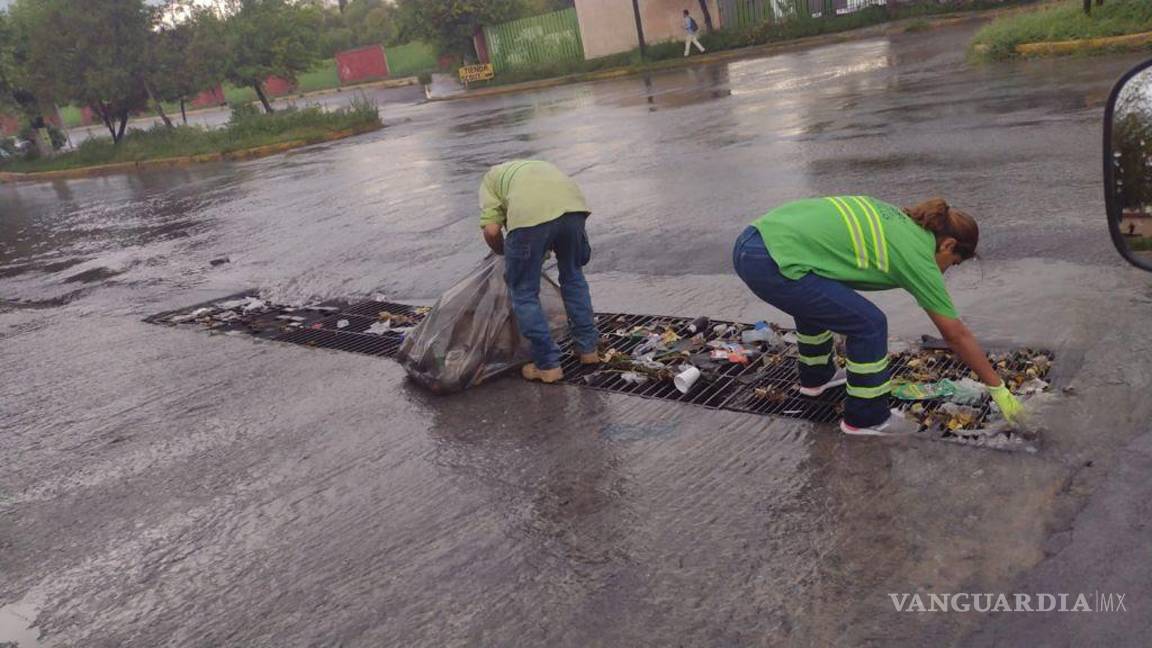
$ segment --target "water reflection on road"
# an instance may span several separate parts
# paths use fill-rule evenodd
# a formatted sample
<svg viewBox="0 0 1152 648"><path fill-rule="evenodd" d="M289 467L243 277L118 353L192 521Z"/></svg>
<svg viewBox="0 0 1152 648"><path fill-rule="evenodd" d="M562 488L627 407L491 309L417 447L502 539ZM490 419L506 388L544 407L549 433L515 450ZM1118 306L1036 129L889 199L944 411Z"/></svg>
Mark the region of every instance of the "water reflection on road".
<svg viewBox="0 0 1152 648"><path fill-rule="evenodd" d="M980 68L964 63L971 25L780 53L774 56L469 101L422 104L417 96L381 106L386 130L261 160L47 183L0 185L0 568L0 606L35 593L37 630L59 645L828 645L953 643L979 620L961 615L928 621L894 617L886 591L1009 591L1013 577L1043 558L1046 538L1067 509L1072 471L1127 441L1150 413L1143 385L1152 382L1151 343L1129 332L1148 310L1146 279L1122 271L1104 233L1099 187L1099 119L1110 84L1136 57L1023 62ZM382 294L396 300L431 300L469 270L484 253L477 226L476 185L487 166L517 156L548 158L575 175L591 201L592 288L599 310L778 319L731 276L730 245L747 222L778 202L822 193L867 193L902 204L939 194L980 218L983 261L949 276L960 310L982 337L1050 347L1069 360L1079 396L1056 399L1040 456L1003 455L943 445L847 441L826 427L505 380L454 398L433 398L406 384L397 365L377 359L174 331L138 322L147 314L253 287L282 302ZM927 322L905 295L878 295L895 336L925 333Z"/></svg>

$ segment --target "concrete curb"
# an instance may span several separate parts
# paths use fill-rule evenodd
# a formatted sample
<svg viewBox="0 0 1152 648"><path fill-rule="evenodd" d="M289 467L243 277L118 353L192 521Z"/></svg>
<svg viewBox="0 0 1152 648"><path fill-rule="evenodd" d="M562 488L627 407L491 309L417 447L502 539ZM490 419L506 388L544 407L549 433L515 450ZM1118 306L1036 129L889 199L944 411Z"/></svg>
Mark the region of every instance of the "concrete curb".
<svg viewBox="0 0 1152 648"><path fill-rule="evenodd" d="M794 40L702 54L685 58L660 61L641 67L623 67L594 72L582 73L468 91L429 99L429 101L450 101L495 96L571 84L632 76L658 71L726 61L764 57L776 53L817 46L835 44L895 33L903 33L909 24L927 21L926 29L933 29L975 20L984 20L1034 7L1027 5L995 9L942 15L937 17L913 17L835 33L806 37Z"/></svg>
<svg viewBox="0 0 1152 648"><path fill-rule="evenodd" d="M219 161L241 161L271 156L306 146L339 140L382 129L385 125L381 124L376 126L356 128L332 132L319 139L297 140L232 151L115 163L70 169L36 172L0 172L0 182L18 182L82 178L132 172L145 169L179 167L185 167L200 163Z"/></svg>
<svg viewBox="0 0 1152 648"><path fill-rule="evenodd" d="M1065 41L1029 43L1017 45L1015 51L1018 55L1032 57L1062 55L1090 51L1113 49L1137 49L1152 44L1152 32L1141 33L1118 36Z"/></svg>
<svg viewBox="0 0 1152 648"><path fill-rule="evenodd" d="M300 99L333 94L340 94L347 91L382 88L394 88L415 85L419 83L417 77L402 77L395 79L387 79L318 90L295 94L287 94L274 97L270 97L270 101ZM216 111L229 105L225 103L186 111L189 116L195 115L200 113ZM258 100L249 103L259 104Z"/></svg>
<svg viewBox="0 0 1152 648"><path fill-rule="evenodd" d="M414 85L418 85L418 78L413 76L394 79L387 79L318 90L297 94L282 95L276 99L288 99L293 98L297 99L334 94L340 94L347 91L381 88L394 88Z"/></svg>

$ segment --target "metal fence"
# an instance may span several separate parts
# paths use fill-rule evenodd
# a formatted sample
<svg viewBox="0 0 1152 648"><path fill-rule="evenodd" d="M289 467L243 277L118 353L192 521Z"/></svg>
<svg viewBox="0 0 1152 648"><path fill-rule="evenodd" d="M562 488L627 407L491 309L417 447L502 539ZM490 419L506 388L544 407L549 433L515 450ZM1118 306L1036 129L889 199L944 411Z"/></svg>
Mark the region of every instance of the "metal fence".
<svg viewBox="0 0 1152 648"><path fill-rule="evenodd" d="M869 7L887 5L887 0L718 0L721 24L724 29L741 29L767 22L776 23L783 22L800 17L805 18L847 14Z"/></svg>
<svg viewBox="0 0 1152 648"><path fill-rule="evenodd" d="M490 60L496 72L543 66L560 62L583 60L583 49L576 9L570 8L561 11L535 16L484 28L484 33Z"/></svg>

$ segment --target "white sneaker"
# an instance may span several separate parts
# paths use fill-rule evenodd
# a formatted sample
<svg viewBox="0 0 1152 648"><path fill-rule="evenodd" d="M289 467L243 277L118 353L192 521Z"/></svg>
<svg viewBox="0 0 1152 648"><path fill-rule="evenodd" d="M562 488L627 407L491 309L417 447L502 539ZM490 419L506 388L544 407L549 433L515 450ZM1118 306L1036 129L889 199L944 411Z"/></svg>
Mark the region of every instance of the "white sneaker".
<svg viewBox="0 0 1152 648"><path fill-rule="evenodd" d="M813 387L796 386L798 390L803 396L816 397L833 388L838 386L843 385L847 382L847 374L845 369L840 368L829 381L822 385Z"/></svg>
<svg viewBox="0 0 1152 648"><path fill-rule="evenodd" d="M849 435L872 436L894 436L914 434L919 431L919 424L907 418L901 410L891 409L889 418L884 423L870 427L854 427L841 420L840 427L842 432Z"/></svg>

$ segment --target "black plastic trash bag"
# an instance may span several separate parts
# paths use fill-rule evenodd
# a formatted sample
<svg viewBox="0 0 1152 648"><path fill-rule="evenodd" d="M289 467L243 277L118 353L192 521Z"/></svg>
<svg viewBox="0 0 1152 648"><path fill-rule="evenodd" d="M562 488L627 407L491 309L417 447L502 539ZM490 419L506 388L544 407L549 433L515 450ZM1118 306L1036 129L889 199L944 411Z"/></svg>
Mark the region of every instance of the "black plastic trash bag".
<svg viewBox="0 0 1152 648"><path fill-rule="evenodd" d="M445 292L420 324L407 334L398 352L397 358L412 378L435 393L451 393L472 387L531 360L530 345L519 333L504 277L505 267L503 256L489 255L470 276ZM567 321L559 286L542 274L540 298L555 341L567 336Z"/></svg>

